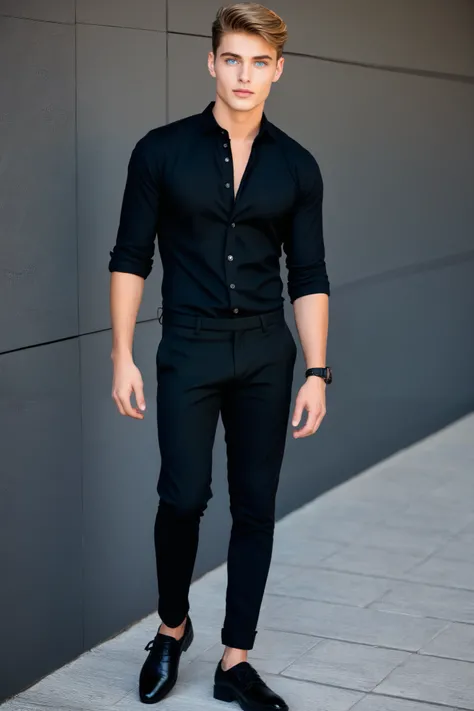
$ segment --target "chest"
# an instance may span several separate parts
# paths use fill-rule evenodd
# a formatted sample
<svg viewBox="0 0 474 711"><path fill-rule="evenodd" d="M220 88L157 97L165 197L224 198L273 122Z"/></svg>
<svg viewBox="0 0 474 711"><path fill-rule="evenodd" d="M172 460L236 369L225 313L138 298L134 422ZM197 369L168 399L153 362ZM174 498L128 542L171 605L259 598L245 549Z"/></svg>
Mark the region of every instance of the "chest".
<svg viewBox="0 0 474 711"><path fill-rule="evenodd" d="M252 144L238 144L233 141L231 148L233 167L234 197L236 197L241 183L251 156L252 148Z"/></svg>
<svg viewBox="0 0 474 711"><path fill-rule="evenodd" d="M214 136L182 147L173 154L173 159L166 164L162 176L162 186L161 214L183 222L202 225L202 221L210 223L217 221L223 224L238 219L254 223L276 219L291 211L295 198L295 183L277 146L269 143L260 145L241 144L237 141L216 141Z"/></svg>

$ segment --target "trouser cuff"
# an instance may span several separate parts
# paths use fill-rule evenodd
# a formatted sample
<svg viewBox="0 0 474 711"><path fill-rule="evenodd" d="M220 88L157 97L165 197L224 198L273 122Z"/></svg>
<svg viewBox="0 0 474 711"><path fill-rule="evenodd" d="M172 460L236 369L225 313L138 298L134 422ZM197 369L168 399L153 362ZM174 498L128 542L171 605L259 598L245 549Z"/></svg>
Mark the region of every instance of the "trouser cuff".
<svg viewBox="0 0 474 711"><path fill-rule="evenodd" d="M250 650L253 648L257 632L256 630L248 632L240 629L233 629L222 627L221 632L221 640L223 645L234 648L246 650Z"/></svg>
<svg viewBox="0 0 474 711"><path fill-rule="evenodd" d="M160 605L158 605L158 614L162 622L167 626L171 628L175 628L180 626L183 622L187 616L189 611L189 605L182 610L178 611L167 611L162 609Z"/></svg>

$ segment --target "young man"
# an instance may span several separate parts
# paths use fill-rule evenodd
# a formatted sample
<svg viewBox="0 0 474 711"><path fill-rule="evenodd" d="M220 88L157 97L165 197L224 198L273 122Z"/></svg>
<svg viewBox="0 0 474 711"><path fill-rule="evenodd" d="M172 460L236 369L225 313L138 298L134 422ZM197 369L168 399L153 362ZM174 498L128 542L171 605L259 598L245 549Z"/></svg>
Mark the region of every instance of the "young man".
<svg viewBox="0 0 474 711"><path fill-rule="evenodd" d="M162 298L162 334L157 353L157 414L161 467L157 488L160 498L155 525L155 539L160 625L140 674L139 693L144 704L160 701L176 683L180 656L193 640L188 597L197 548L200 519L211 496L211 458L219 412L225 429L232 531L229 544L226 613L220 637L225 649L214 676L214 698L239 702L243 709L289 709L283 699L269 689L246 658L252 648L272 554L276 494L289 420L296 343L284 319L279 257L283 246L288 272L288 290L306 362L306 379L297 396L292 423L297 428L306 409L308 422L292 436L305 437L316 432L325 414L325 387L332 377L326 359L329 289L322 232L322 177L313 155L266 119L263 108L272 85L282 75L286 25L276 14L259 4L241 3L220 9L212 28L212 48L207 68L216 80L216 98L203 112L152 130L137 142L130 158L117 238L110 260L114 374L113 397L121 414L142 419L145 406L142 378L132 359L133 334L145 280L151 271L156 233L163 267ZM137 407L129 402L133 391Z"/></svg>

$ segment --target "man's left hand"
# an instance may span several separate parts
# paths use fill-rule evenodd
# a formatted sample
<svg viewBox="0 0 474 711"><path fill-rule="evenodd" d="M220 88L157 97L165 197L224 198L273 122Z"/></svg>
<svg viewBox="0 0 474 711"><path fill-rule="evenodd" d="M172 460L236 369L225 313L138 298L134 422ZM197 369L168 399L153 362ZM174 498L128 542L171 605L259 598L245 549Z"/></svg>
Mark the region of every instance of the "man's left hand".
<svg viewBox="0 0 474 711"><path fill-rule="evenodd" d="M304 426L299 430L293 431L293 438L299 438L306 437L315 433L318 429L326 413L326 383L322 378L315 376L309 376L304 384L300 389L297 396L292 421L292 426L297 427L300 423L304 409L307 411L307 420Z"/></svg>

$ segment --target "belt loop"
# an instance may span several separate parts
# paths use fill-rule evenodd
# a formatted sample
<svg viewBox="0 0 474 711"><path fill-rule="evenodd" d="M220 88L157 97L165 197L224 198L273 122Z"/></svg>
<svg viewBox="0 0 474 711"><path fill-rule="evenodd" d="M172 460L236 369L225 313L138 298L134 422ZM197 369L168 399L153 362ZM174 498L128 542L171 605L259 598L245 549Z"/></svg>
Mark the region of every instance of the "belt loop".
<svg viewBox="0 0 474 711"><path fill-rule="evenodd" d="M200 317L196 317L195 334L198 334L201 328L201 319Z"/></svg>
<svg viewBox="0 0 474 711"><path fill-rule="evenodd" d="M264 331L265 333L266 327L265 320L263 315L262 314L260 315L259 316L261 324L262 331Z"/></svg>

